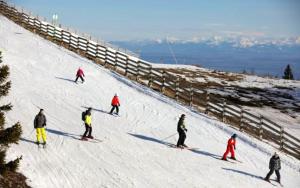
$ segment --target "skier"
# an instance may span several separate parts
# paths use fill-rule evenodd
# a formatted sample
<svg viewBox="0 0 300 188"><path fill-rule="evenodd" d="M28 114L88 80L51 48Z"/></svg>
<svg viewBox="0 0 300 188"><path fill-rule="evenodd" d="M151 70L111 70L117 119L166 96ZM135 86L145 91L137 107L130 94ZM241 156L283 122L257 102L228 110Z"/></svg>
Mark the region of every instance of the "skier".
<svg viewBox="0 0 300 188"><path fill-rule="evenodd" d="M187 130L184 123L185 115L186 114L182 114L178 122L177 129L178 135L179 133L179 138L177 143L177 147L182 148L187 147L184 143L186 138L186 134Z"/></svg>
<svg viewBox="0 0 300 188"><path fill-rule="evenodd" d="M116 93L113 98L111 103L112 107L112 108L109 114L112 114L114 110L115 109L116 109L116 113L118 116L119 110L119 108L120 104L119 99Z"/></svg>
<svg viewBox="0 0 300 188"><path fill-rule="evenodd" d="M91 135L92 133L91 117L91 112L92 108L87 108L89 109L85 111L84 114L84 120L83 118L85 125L85 129L86 129L82 137L83 140L87 138L91 138L91 139L95 138ZM88 133L88 137L87 135Z"/></svg>
<svg viewBox="0 0 300 188"><path fill-rule="evenodd" d="M280 183L281 183L280 180L280 174L279 170L281 169L281 162L279 157L277 153L275 152L273 156L271 158L269 162L269 168L270 170L266 177L264 179L269 182L270 182L270 177L274 172L275 171L277 178L277 182Z"/></svg>
<svg viewBox="0 0 300 188"><path fill-rule="evenodd" d="M226 160L227 162L227 156L229 152L231 153L231 157L230 158L234 160L236 160L235 156L235 152L234 151L236 148L236 139L237 135L235 134L234 133L228 141L226 152L224 154L222 158L222 160Z"/></svg>
<svg viewBox="0 0 300 188"><path fill-rule="evenodd" d="M37 139L36 144L39 145L40 143L40 137L42 137L43 141L43 145L46 145L46 133L45 129L46 123L46 118L43 112L43 109L40 109L39 113L35 116L34 123L34 127L36 130L36 137Z"/></svg>
<svg viewBox="0 0 300 188"><path fill-rule="evenodd" d="M76 76L75 82L77 83L78 78L80 78L83 84L84 80L83 77L85 77L83 70L82 70L80 66L77 71Z"/></svg>

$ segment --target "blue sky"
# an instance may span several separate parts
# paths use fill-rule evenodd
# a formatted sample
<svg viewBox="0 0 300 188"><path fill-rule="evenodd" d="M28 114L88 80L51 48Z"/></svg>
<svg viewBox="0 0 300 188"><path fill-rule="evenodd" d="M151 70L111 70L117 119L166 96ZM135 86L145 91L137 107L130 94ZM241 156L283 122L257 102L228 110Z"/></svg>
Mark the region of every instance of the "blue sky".
<svg viewBox="0 0 300 188"><path fill-rule="evenodd" d="M220 36L240 36L263 37L300 37L300 0L192 0L84 0L9 0L7 1L32 12L35 15L43 16L50 20L53 14L57 13L61 24L102 39L111 41L120 40L133 40L154 39L172 37L185 40L197 37Z"/></svg>

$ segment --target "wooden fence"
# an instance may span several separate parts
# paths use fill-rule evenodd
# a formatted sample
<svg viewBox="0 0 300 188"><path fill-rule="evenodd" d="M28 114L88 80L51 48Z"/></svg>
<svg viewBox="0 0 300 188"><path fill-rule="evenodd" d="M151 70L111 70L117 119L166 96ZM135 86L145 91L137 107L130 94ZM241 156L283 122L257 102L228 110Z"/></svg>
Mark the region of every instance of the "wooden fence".
<svg viewBox="0 0 300 188"><path fill-rule="evenodd" d="M217 95L208 93L206 90L201 90L194 87L194 83L168 72L153 67L147 62L135 57L131 56L107 46L101 45L93 41L58 27L52 25L20 11L13 7L9 6L4 2L0 0L0 13L21 26L39 35L80 55L92 60L96 63L102 65L127 77L151 88L183 104L188 105L200 111L216 117L220 120L229 124L240 130L245 132L261 140L267 140L280 150L297 158L300 159L300 140L283 129L283 127L261 115L256 115L244 110L239 106L229 102Z"/></svg>

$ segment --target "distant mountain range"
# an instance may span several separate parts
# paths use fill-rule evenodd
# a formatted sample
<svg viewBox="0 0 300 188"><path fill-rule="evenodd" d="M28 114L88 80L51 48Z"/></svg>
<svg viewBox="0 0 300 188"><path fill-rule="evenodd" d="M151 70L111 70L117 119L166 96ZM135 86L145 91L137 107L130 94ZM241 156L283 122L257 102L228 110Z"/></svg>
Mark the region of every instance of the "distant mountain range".
<svg viewBox="0 0 300 188"><path fill-rule="evenodd" d="M259 39L241 37L239 38L231 38L211 37L213 38L188 40L178 40L173 38L153 40L137 41L114 41L110 43L129 50L137 54L139 54L142 59L155 63L182 64L193 64L208 68L226 71L241 72L245 71L255 73L259 75L272 75L280 78L287 63L291 65L294 72L294 76L298 79L300 79L300 38L270 39Z"/></svg>
<svg viewBox="0 0 300 188"><path fill-rule="evenodd" d="M132 43L141 45L145 45L153 43L162 44L162 43L177 44L206 44L212 46L216 46L224 44L229 44L234 47L246 48L249 47L260 45L265 45L286 46L300 46L300 36L298 37L280 38L264 38L260 37L260 38L245 36L224 37L218 36L215 36L211 37L206 37L187 39L188 40L179 39L172 37L168 37L163 39L147 40L125 41L121 42L124 43ZM118 43L121 41L116 41L112 43Z"/></svg>

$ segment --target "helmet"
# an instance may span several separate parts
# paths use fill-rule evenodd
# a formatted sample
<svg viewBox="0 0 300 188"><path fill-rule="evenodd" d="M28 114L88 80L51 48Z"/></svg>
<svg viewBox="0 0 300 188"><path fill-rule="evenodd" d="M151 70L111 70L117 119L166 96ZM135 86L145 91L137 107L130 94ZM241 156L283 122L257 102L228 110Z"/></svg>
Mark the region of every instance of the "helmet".
<svg viewBox="0 0 300 188"><path fill-rule="evenodd" d="M233 133L232 138L236 138L237 136L238 135L234 134Z"/></svg>

